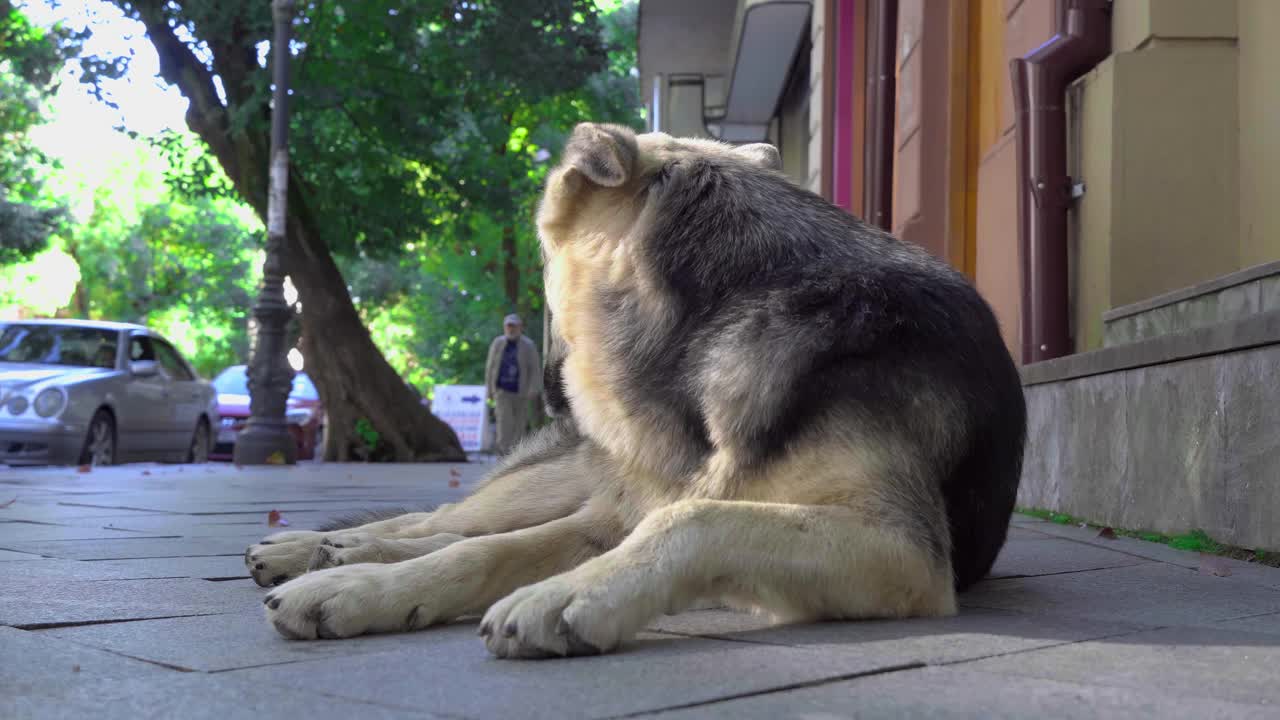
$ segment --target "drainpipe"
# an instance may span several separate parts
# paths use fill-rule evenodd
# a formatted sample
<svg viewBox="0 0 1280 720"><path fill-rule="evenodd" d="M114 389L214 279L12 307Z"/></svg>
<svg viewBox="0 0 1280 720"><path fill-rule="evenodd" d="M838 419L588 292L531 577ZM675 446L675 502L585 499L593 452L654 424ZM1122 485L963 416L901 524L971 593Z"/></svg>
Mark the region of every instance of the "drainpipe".
<svg viewBox="0 0 1280 720"><path fill-rule="evenodd" d="M1110 0L1055 0L1057 24L1053 38L1027 55L1010 62L1017 124L1018 237L1021 256L1022 307L1022 362L1033 363L1072 353L1068 308L1068 263L1067 218L1070 199L1070 181L1066 168L1066 126L1065 97L1067 86L1110 55Z"/></svg>
<svg viewBox="0 0 1280 720"><path fill-rule="evenodd" d="M896 94L896 63L898 0L872 0L868 9L871 26L871 44L867 67L867 149L864 172L864 213L868 222L887 231L891 229L893 171Z"/></svg>

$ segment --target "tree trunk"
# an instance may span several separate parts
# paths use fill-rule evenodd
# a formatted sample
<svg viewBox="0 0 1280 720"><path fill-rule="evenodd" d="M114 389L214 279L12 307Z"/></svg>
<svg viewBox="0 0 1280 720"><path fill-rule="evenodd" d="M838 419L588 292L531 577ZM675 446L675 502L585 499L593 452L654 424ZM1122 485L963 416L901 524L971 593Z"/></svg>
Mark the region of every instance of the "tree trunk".
<svg viewBox="0 0 1280 720"><path fill-rule="evenodd" d="M520 312L522 308L519 286L519 267L516 237L514 227L508 224L502 228L502 253L504 288L510 309L514 312Z"/></svg>
<svg viewBox="0 0 1280 720"><path fill-rule="evenodd" d="M426 409L380 353L353 305L344 280L324 242L316 232L298 181L291 179L286 264L297 290L302 309L303 342L307 371L319 389L328 416L325 460L346 461L352 459L352 445L364 443L355 432L356 422L363 416L379 432L379 444L389 446L395 461L463 461L467 458L453 429Z"/></svg>
<svg viewBox="0 0 1280 720"><path fill-rule="evenodd" d="M303 342L308 374L312 377L328 414L325 459L350 460L357 422L365 417L397 461L464 461L466 456L452 428L426 410L379 351L355 309L344 280L318 229L319 221L311 213L302 178L290 174L285 267L298 291L302 307ZM161 75L189 100L186 123L208 146L244 201L266 222L269 137L263 132L233 128L228 109L215 87L213 73L175 33L164 14L161 0L137 0L133 3L159 56ZM244 81L252 52L216 51L213 59L230 102L250 102L251 84Z"/></svg>

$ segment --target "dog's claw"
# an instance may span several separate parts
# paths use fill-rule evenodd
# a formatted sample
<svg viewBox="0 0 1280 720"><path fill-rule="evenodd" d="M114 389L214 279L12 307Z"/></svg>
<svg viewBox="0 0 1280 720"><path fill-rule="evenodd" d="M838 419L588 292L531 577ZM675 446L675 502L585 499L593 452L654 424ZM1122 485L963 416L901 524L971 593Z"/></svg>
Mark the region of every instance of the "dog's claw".
<svg viewBox="0 0 1280 720"><path fill-rule="evenodd" d="M273 610L278 609L282 601L278 598L269 598L267 603L266 603L269 608Z"/></svg>
<svg viewBox="0 0 1280 720"><path fill-rule="evenodd" d="M490 623L483 623L478 627L477 635L481 637L488 638L492 633L492 629Z"/></svg>
<svg viewBox="0 0 1280 720"><path fill-rule="evenodd" d="M517 632L517 627L514 622L510 622L505 625L502 630L503 637L510 638L515 636Z"/></svg>

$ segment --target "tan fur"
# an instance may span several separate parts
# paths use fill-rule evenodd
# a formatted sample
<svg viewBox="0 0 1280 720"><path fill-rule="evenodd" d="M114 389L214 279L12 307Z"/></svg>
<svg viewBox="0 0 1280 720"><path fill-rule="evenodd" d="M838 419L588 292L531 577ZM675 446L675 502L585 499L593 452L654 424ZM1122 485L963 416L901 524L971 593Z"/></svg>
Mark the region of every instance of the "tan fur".
<svg viewBox="0 0 1280 720"><path fill-rule="evenodd" d="M838 417L817 426L780 461L746 469L735 444L735 423L746 414L768 414L781 388L750 388L754 364L771 362L769 357L744 358L740 366L711 366L698 381L711 390L703 409L714 448L701 467L686 475L663 448L677 446L673 428L636 417L608 381L619 361L603 350L607 319L596 305L596 288L619 288L637 299L655 325L674 320L660 284L645 275L633 241L646 226L642 189L649 175L682 153L733 153L729 146L646 134L628 179L616 187L595 186L570 164L553 172L537 219L547 263L546 293L557 331L569 350L563 376L577 426L591 442L570 454L500 473L464 502L424 514L327 535L288 533L249 549L250 560L269 564L253 574L260 583L283 572L295 575L310 562L322 569L287 583L269 595L267 617L288 638L343 637L369 632L413 629L488 610L481 625L491 652L507 658L613 650L658 613L683 609L701 597L713 597L787 620L951 614L957 609L948 558L931 555L886 521L883 510L903 501L885 494L885 474L904 456L888 437L850 436Z"/></svg>

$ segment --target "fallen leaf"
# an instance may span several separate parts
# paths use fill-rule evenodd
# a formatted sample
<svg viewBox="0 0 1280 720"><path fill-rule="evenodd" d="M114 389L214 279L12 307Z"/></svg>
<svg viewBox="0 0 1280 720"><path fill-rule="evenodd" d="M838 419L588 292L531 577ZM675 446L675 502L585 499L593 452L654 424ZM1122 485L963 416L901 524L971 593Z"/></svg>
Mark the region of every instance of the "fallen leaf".
<svg viewBox="0 0 1280 720"><path fill-rule="evenodd" d="M1224 558L1210 555L1202 555L1199 570L1200 574L1218 577L1227 577L1233 574L1229 565Z"/></svg>
<svg viewBox="0 0 1280 720"><path fill-rule="evenodd" d="M279 526L281 519L281 515L278 510L272 509L268 515L268 523L269 527L274 527Z"/></svg>
<svg viewBox="0 0 1280 720"><path fill-rule="evenodd" d="M14 498L7 502L0 504L0 508L6 508L12 505L16 502L17 497L15 496Z"/></svg>
<svg viewBox="0 0 1280 720"><path fill-rule="evenodd" d="M1105 539L1116 539L1117 535L1113 529L1109 527L1104 527L1098 532L1098 537Z"/></svg>
<svg viewBox="0 0 1280 720"><path fill-rule="evenodd" d="M92 469L91 465L86 464L78 466L78 473L89 473Z"/></svg>
<svg viewBox="0 0 1280 720"><path fill-rule="evenodd" d="M448 483L449 487L458 487L460 486L460 482L456 479L450 479Z"/></svg>

